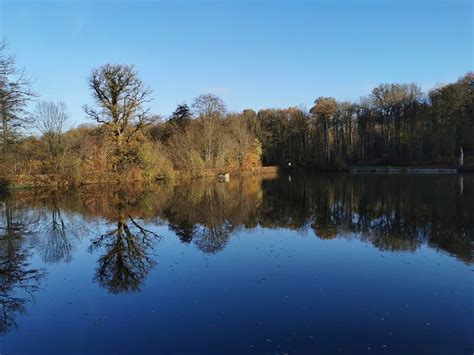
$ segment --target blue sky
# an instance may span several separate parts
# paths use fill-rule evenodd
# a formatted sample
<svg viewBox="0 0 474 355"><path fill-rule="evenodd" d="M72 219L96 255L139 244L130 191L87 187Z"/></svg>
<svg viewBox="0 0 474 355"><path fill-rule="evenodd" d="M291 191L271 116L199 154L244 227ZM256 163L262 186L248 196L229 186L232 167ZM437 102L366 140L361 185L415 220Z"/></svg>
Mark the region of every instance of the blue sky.
<svg viewBox="0 0 474 355"><path fill-rule="evenodd" d="M152 111L166 116L181 102L189 103L199 94L212 92L222 97L231 111L301 105L309 107L317 96L333 96L339 99L355 99L367 93L376 85L383 82L417 82L425 89L439 83L453 81L466 72L473 70L473 9L471 0L420 0L272 1L268 0L234 1L177 0L173 1L42 1L0 0L0 36L7 39L11 52L15 53L19 65L25 67L42 99L66 102L74 123L87 122L81 106L91 102L86 80L92 69L106 63L121 63L134 64L144 82L153 89Z"/></svg>

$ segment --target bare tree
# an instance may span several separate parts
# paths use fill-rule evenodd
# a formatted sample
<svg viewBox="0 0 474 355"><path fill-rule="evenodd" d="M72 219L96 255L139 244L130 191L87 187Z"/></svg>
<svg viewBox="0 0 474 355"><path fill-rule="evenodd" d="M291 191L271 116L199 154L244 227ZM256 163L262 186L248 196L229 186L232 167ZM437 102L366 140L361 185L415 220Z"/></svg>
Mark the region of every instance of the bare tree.
<svg viewBox="0 0 474 355"><path fill-rule="evenodd" d="M218 96L211 94L207 94L205 95L201 95L195 98L192 105L195 114L201 121L203 129L204 151L204 160L208 162L213 158L216 149L215 144L216 133L221 123L220 120L227 110L224 103Z"/></svg>
<svg viewBox="0 0 474 355"><path fill-rule="evenodd" d="M6 77L15 73L14 67L15 61L14 56L5 54L5 51L7 47L7 44L5 40L4 40L0 42L0 79L0 83L3 83L3 81Z"/></svg>
<svg viewBox="0 0 474 355"><path fill-rule="evenodd" d="M107 126L111 131L115 144L117 153L122 156L124 144L128 143L134 134L146 126L153 122L157 118L149 116L149 109L143 106L150 101L151 89L145 86L143 82L138 78L138 74L131 65L118 65L107 64L93 71L89 79L89 86L92 91L92 95L96 104L96 108L85 106L84 108L87 115L97 122Z"/></svg>
<svg viewBox="0 0 474 355"><path fill-rule="evenodd" d="M59 167L59 158L65 149L65 142L63 136L65 125L68 119L68 116L66 106L63 102L56 103L48 101L41 101L37 103L33 116L34 127L42 134L47 144L50 163L53 170L57 171Z"/></svg>
<svg viewBox="0 0 474 355"><path fill-rule="evenodd" d="M26 78L24 70L18 70L15 66L15 58L11 55L4 54L7 47L6 41L0 42L0 119L2 126L2 149L5 154L7 152L9 143L18 131L28 123L28 117L25 111L26 105L35 95L31 88L31 80Z"/></svg>

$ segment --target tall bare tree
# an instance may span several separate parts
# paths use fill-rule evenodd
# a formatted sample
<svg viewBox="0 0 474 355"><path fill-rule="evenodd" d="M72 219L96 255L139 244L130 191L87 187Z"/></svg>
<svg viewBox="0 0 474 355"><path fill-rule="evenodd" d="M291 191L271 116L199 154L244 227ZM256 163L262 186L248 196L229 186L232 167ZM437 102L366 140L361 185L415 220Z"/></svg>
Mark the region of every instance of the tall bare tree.
<svg viewBox="0 0 474 355"><path fill-rule="evenodd" d="M107 64L95 70L94 69L89 79L89 84L96 107L85 106L84 108L87 115L97 122L106 126L109 128L115 143L116 153L120 156L124 154L124 145L130 141L134 134L157 119L149 114L150 109L144 106L151 101L150 95L152 91L139 79L138 75L133 66L129 65L111 64Z"/></svg>
<svg viewBox="0 0 474 355"><path fill-rule="evenodd" d="M27 105L35 95L31 88L31 80L26 77L24 70L20 70L15 67L15 60L14 56L6 54L7 44L3 40L0 44L0 119L2 126L2 132L1 136L2 142L2 150L4 154L7 152L9 144L18 131L28 123L28 117L25 110Z"/></svg>

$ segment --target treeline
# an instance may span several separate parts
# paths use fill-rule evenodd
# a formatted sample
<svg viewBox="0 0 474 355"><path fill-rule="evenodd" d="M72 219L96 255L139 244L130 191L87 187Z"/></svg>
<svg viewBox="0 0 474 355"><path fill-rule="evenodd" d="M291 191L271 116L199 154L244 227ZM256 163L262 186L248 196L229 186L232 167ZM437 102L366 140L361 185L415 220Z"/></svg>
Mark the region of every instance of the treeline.
<svg viewBox="0 0 474 355"><path fill-rule="evenodd" d="M29 113L27 109L38 96L31 88L32 83L15 65L14 57L7 55L4 42L0 47L0 118L2 123L0 173L5 180L21 184L43 184L56 181L74 184L118 179L122 180L153 180L181 175L196 176L227 171L251 171L262 165L276 165L286 167L311 167L323 170L343 170L353 164L391 164L395 165L434 164L463 164L465 156L472 155L474 147L474 102L473 91L474 73L468 73L454 83L437 87L424 94L417 84L382 84L373 89L369 95L355 102L340 102L330 97L317 97L312 108L265 109L258 112L248 109L240 113L229 112L221 98L211 94L197 96L190 105L180 104L168 118L163 119L151 113L148 105L152 98L152 90L142 82L133 66L107 64L93 71L88 82L94 104L83 109L92 124L70 129L66 103L39 101Z"/></svg>
<svg viewBox="0 0 474 355"><path fill-rule="evenodd" d="M343 168L351 164L391 164L398 165L442 163L447 164L457 164L463 154L472 154L474 146L474 73L468 73L454 83L437 87L424 94L417 84L382 84L373 89L371 93L355 102L340 102L330 97L318 97L309 111L297 108L261 110L257 113L250 111L244 111L243 116L251 119L257 128L257 137L261 140L263 147L263 160L265 164L285 165L289 163L304 166L313 166L321 168Z"/></svg>

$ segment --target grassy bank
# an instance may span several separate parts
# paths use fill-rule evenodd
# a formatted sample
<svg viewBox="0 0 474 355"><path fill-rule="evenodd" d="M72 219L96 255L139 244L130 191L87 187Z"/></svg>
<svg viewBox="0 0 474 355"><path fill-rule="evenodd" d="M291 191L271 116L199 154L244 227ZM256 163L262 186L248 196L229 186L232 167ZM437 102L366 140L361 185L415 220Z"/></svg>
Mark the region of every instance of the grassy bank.
<svg viewBox="0 0 474 355"><path fill-rule="evenodd" d="M89 177L75 181L69 181L62 179L59 175L49 174L19 175L12 177L0 177L0 188L13 188L52 187L60 187L65 188L85 185L102 184L116 185L130 183L152 183L158 181L167 180L180 181L199 178L216 178L222 174L228 173L232 176L267 175L278 175L280 168L276 166L269 166L265 167L258 167L246 170L205 169L201 171L178 171L174 174L169 176L157 179L144 179L141 175L130 174L109 173L94 177Z"/></svg>

